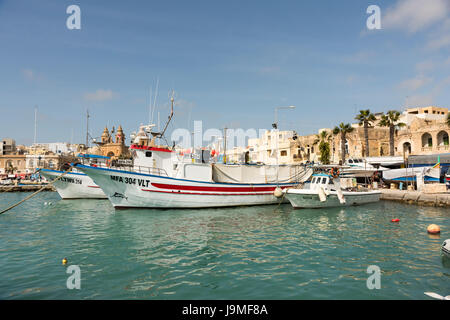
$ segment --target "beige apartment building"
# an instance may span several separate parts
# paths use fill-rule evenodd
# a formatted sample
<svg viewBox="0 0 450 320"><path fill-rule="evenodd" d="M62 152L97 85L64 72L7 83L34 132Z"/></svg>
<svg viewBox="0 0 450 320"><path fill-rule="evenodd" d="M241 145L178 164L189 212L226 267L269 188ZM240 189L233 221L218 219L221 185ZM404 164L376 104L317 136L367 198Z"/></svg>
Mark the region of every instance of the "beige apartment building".
<svg viewBox="0 0 450 320"><path fill-rule="evenodd" d="M396 156L420 155L450 152L449 145L450 128L447 123L447 116L449 112L447 108L429 106L421 108L408 108L402 114L399 120L407 125L397 129L394 138L395 152ZM318 139L320 132L325 131L329 132L330 156L332 163L338 163L341 158L341 143L340 136L331 134L332 128L319 129L318 134L299 136L293 131L278 131L278 160L280 164L303 163L309 161L319 162L320 155ZM276 164L276 131L272 130L265 133L263 137L256 139L249 139L248 148L250 156L250 161ZM376 122L369 130L369 154L371 157L390 156L389 128L379 126ZM352 124L353 132L347 134L346 151L346 158L363 158L365 154L365 143L364 128L358 124ZM376 113L377 120L381 119L381 113Z"/></svg>
<svg viewBox="0 0 450 320"><path fill-rule="evenodd" d="M449 142L450 127L447 123L447 118L449 112L447 108L441 108L430 106L431 107L421 108L407 109L403 115L401 120L407 125L398 130L395 139L395 154L400 156L412 154L417 155L423 155L439 153L450 153Z"/></svg>

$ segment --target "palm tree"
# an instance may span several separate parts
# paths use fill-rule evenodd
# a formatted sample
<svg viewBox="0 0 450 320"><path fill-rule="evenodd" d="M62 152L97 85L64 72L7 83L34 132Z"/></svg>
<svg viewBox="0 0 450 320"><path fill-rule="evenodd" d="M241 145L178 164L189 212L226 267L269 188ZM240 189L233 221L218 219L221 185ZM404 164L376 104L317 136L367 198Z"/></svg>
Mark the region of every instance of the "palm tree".
<svg viewBox="0 0 450 320"><path fill-rule="evenodd" d="M406 125L406 124L399 121L401 113L399 111L393 110L389 110L386 115L382 114L380 122L379 120L379 125L383 127L389 127L390 149L390 156L394 156L394 138L395 130L401 127L407 126Z"/></svg>
<svg viewBox="0 0 450 320"><path fill-rule="evenodd" d="M340 135L341 143L341 159L343 165L345 162L345 146L347 141L346 139L346 135L354 130L354 128L349 124L340 123L340 125L335 127L333 131L334 136L335 135Z"/></svg>
<svg viewBox="0 0 450 320"><path fill-rule="evenodd" d="M369 109L365 110L360 110L360 113L354 118L359 121L359 125L364 127L365 147L365 156L369 158L369 138L368 129L371 124L376 121L376 116L372 113L371 113Z"/></svg>
<svg viewBox="0 0 450 320"><path fill-rule="evenodd" d="M314 145L319 144L318 148L320 152L320 161L324 164L329 164L330 162L330 146L329 142L331 138L331 134L324 130L319 133L321 134L316 135L316 138L314 142Z"/></svg>

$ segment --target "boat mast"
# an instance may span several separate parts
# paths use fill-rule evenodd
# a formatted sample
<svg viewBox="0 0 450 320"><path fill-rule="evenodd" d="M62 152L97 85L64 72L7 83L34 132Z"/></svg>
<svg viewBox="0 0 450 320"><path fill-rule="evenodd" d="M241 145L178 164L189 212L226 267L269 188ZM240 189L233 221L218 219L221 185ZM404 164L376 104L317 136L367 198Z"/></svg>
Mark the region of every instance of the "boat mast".
<svg viewBox="0 0 450 320"><path fill-rule="evenodd" d="M229 129L225 127L224 130L224 155L223 160L225 165L227 162L226 154L227 146L226 147L227 140L227 129Z"/></svg>
<svg viewBox="0 0 450 320"><path fill-rule="evenodd" d="M89 120L90 114L89 116L89 111L90 110L86 109L86 148L88 148L89 140Z"/></svg>
<svg viewBox="0 0 450 320"><path fill-rule="evenodd" d="M35 119L34 134L34 144L36 145L37 129L37 106L35 106Z"/></svg>

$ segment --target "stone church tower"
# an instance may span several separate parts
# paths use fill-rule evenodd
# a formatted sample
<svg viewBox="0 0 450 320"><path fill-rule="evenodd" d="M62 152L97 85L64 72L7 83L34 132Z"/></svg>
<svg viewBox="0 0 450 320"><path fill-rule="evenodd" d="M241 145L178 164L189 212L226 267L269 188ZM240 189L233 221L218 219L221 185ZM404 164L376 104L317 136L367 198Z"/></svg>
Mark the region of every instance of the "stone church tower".
<svg viewBox="0 0 450 320"><path fill-rule="evenodd" d="M107 127L106 126L101 136L101 141L102 142L98 143L101 155L110 157L114 159L121 157L129 157L129 153L128 148L125 144L125 135L120 124L115 135L115 142ZM114 133L114 128L113 130L111 133Z"/></svg>

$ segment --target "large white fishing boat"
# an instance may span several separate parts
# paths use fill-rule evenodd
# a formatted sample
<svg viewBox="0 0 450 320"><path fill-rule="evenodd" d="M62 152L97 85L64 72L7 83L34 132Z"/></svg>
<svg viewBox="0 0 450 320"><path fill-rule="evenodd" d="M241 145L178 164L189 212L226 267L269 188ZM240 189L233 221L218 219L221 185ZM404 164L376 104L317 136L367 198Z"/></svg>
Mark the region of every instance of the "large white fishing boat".
<svg viewBox="0 0 450 320"><path fill-rule="evenodd" d="M275 195L281 196L282 189L294 186L300 182L306 181L312 175L312 169L299 165L296 169L278 172L278 180L274 182L272 171L262 167L239 165L232 169L212 163L201 163L189 162L179 159L174 149L164 145L155 145L155 138L162 137L173 115L173 99L171 99L172 105L172 111L168 121L162 133L150 132L153 137L151 141L142 126L130 148L133 156L133 165L128 168L106 168L77 164L76 168L87 174L105 193L115 208L195 208L240 206L270 204L274 204L280 201ZM284 177L283 172L288 174L293 176ZM269 176L265 176L267 172L271 172Z"/></svg>
<svg viewBox="0 0 450 320"><path fill-rule="evenodd" d="M53 183L56 190L62 199L107 199L107 197L99 186L93 182L91 178L84 173L79 171L75 167L58 180ZM108 160L111 158L97 155L81 154L77 158L89 161L90 165L97 166L101 166L103 162L102 160ZM39 169L39 172L46 180L51 181L61 176L66 171L47 169Z"/></svg>
<svg viewBox="0 0 450 320"><path fill-rule="evenodd" d="M334 178L328 174L323 173L319 174L314 174L311 181L304 184L302 188L288 188L283 190L284 195L290 202L294 208L313 208L336 207L359 205L379 201L381 193L380 191L373 190L361 191L357 189L349 190L342 189L339 178Z"/></svg>

